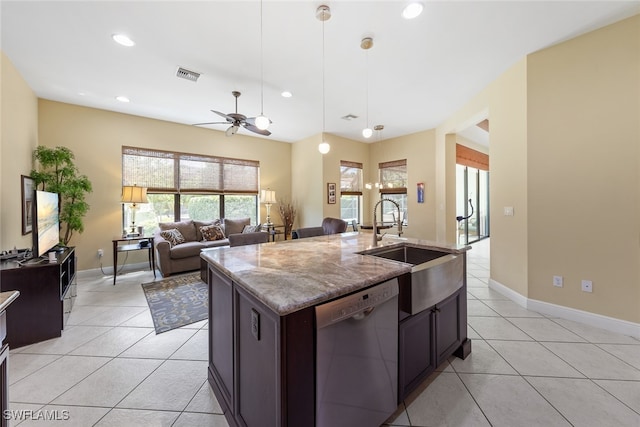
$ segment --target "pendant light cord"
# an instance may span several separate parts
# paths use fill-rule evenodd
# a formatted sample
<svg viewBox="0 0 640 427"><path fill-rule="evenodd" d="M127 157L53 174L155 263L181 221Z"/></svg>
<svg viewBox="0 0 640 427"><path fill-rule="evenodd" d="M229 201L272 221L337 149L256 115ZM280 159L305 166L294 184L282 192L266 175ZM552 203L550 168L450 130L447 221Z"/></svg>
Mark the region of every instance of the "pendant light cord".
<svg viewBox="0 0 640 427"><path fill-rule="evenodd" d="M324 17L325 11L323 11L322 32L322 80L323 102L323 121L322 128L323 132L322 139L324 142L325 122L326 109L325 102L325 45L325 21Z"/></svg>
<svg viewBox="0 0 640 427"><path fill-rule="evenodd" d="M366 50L365 53L366 78L366 121L367 129L369 129L369 85L368 56L368 50Z"/></svg>
<svg viewBox="0 0 640 427"><path fill-rule="evenodd" d="M264 83L263 70L263 1L261 0L260 3L260 62L261 84L261 117L263 114L263 87Z"/></svg>

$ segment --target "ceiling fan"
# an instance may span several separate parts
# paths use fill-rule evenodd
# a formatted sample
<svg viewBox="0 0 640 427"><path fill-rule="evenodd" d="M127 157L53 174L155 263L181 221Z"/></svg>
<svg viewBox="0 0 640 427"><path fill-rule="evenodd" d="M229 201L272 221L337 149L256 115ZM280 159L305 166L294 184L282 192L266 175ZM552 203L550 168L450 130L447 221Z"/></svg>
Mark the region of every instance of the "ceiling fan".
<svg viewBox="0 0 640 427"><path fill-rule="evenodd" d="M224 114L218 111L212 110L210 111L226 119L226 122L216 122L196 123L195 126L203 125L222 124L230 124L231 126L226 130L225 135L228 137L235 135L241 126L248 130L261 135L267 136L271 135L271 132L267 130L262 130L255 126L256 117L247 117L244 115L238 113L238 98L242 93L238 91L233 91L232 94L235 98L235 113Z"/></svg>

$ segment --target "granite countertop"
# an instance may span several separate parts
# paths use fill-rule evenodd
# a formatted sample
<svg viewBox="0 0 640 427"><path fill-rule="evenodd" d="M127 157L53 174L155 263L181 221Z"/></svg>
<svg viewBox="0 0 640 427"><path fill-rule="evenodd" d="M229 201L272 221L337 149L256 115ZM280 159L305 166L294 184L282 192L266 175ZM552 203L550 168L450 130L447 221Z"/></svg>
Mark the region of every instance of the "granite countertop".
<svg viewBox="0 0 640 427"><path fill-rule="evenodd" d="M4 292L0 292L0 312L6 310L7 307L20 295L20 291L6 291Z"/></svg>
<svg viewBox="0 0 640 427"><path fill-rule="evenodd" d="M254 245L214 248L203 251L201 257L273 310L276 314L283 316L308 307L316 305L401 275L410 272L411 265L372 256L362 255L356 253L372 248L372 233L351 232L337 235L331 235ZM405 243L452 253L463 253L470 247L443 244L416 239L385 236L378 246L389 247Z"/></svg>

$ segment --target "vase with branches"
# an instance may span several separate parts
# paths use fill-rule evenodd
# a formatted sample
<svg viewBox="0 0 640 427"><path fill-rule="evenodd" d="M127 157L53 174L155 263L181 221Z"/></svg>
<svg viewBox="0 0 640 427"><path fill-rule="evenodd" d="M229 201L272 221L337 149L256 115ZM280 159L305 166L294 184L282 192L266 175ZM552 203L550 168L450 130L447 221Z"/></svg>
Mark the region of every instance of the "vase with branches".
<svg viewBox="0 0 640 427"><path fill-rule="evenodd" d="M35 186L41 190L59 194L59 214L61 233L61 243L66 246L75 232L83 233L84 229L83 218L88 211L89 205L85 199L86 194L92 192L92 185L86 175L80 175L74 161L74 156L71 150L66 147L59 147L51 148L39 145L33 152L34 161L38 163L39 167L31 171L31 177L34 181Z"/></svg>
<svg viewBox="0 0 640 427"><path fill-rule="evenodd" d="M284 225L285 236L289 236L291 233L295 219L296 213L296 209L294 203L286 199L280 199L278 203L278 210L282 221Z"/></svg>

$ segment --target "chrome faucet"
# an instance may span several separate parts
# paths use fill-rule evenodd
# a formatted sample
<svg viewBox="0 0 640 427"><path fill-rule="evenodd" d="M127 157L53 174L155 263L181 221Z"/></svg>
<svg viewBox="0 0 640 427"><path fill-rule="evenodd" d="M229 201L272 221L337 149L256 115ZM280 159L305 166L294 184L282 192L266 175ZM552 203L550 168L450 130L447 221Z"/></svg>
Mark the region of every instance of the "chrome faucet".
<svg viewBox="0 0 640 427"><path fill-rule="evenodd" d="M377 207L384 201L390 202L394 204L398 210L398 236L401 236L403 232L402 223L401 213L399 204L395 201L391 199L385 198L377 202L374 207L373 214L373 246L377 246L377 242L382 240L383 235L378 237L377 223L377 219L376 215Z"/></svg>

